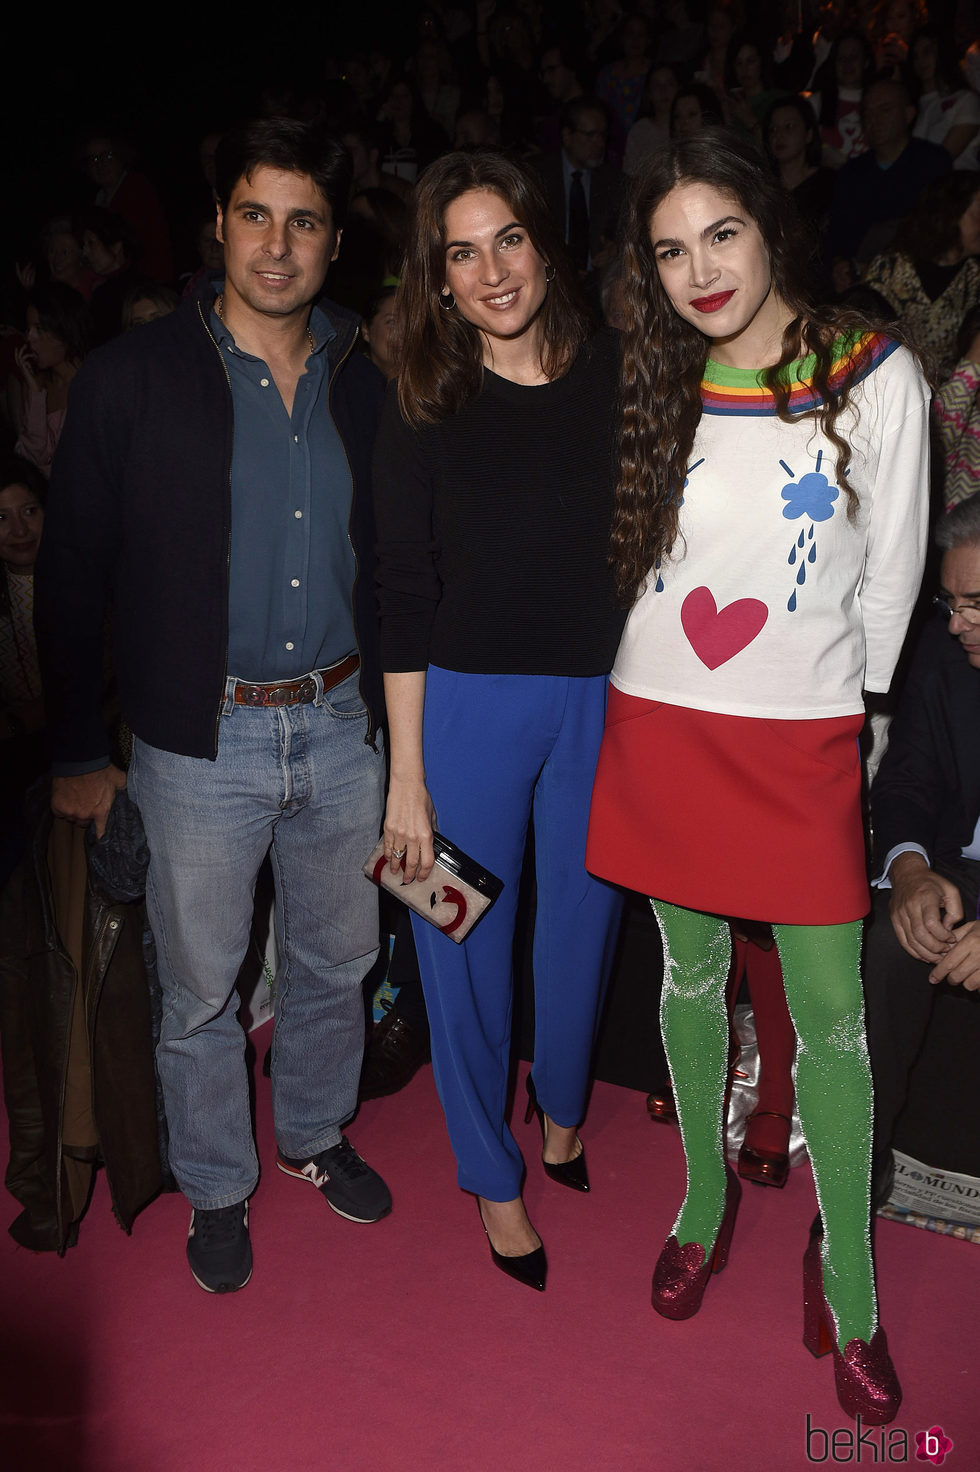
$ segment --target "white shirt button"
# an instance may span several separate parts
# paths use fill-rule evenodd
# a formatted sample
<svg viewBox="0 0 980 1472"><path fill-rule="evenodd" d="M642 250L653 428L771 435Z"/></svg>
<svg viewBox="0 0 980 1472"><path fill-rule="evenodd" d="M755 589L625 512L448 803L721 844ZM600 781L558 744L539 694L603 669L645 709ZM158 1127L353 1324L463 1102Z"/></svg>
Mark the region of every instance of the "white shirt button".
<svg viewBox="0 0 980 1472"><path fill-rule="evenodd" d="M302 519L303 514L301 510L294 510L294 517L297 519Z"/></svg>
<svg viewBox="0 0 980 1472"><path fill-rule="evenodd" d="M299 437L298 435L294 435L294 441L295 443L299 443Z"/></svg>
<svg viewBox="0 0 980 1472"><path fill-rule="evenodd" d="M293 650L294 646L293 642L287 641L284 647L288 650Z"/></svg>
<svg viewBox="0 0 980 1472"><path fill-rule="evenodd" d="M295 578L291 580L291 586L295 588L300 587L300 580Z"/></svg>
<svg viewBox="0 0 980 1472"><path fill-rule="evenodd" d="M262 378L260 381L261 386L265 387L269 386L270 381L266 378Z"/></svg>

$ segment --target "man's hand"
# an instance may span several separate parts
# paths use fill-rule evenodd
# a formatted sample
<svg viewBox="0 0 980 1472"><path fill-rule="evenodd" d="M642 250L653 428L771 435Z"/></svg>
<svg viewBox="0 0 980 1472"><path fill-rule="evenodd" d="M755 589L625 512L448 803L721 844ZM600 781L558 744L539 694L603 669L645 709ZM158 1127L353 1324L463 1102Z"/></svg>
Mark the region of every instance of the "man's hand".
<svg viewBox="0 0 980 1472"><path fill-rule="evenodd" d="M962 900L955 885L929 868L921 853L907 852L899 855L889 868L892 891L890 902L890 915L896 935L904 949L915 958L931 963L940 962L954 942L953 928L963 920Z"/></svg>
<svg viewBox="0 0 980 1472"><path fill-rule="evenodd" d="M117 792L126 786L125 772L110 763L104 768L88 773L71 776L57 776L52 779L51 805L54 815L83 826L94 821L97 839L103 836L108 815Z"/></svg>
<svg viewBox="0 0 980 1472"><path fill-rule="evenodd" d="M967 990L980 991L980 919L963 925L953 932L953 944L928 976L931 983L936 984L944 980L953 985L961 985Z"/></svg>

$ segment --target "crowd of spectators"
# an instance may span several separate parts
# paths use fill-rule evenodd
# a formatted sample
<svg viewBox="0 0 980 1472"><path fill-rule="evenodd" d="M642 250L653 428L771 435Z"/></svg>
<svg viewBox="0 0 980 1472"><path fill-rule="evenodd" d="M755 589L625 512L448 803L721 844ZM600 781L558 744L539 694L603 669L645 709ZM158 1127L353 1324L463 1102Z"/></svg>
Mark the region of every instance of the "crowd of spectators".
<svg viewBox="0 0 980 1472"><path fill-rule="evenodd" d="M267 110L322 116L340 133L353 158L355 198L342 257L331 277L330 293L365 316L398 277L407 210L416 180L432 159L453 148L498 147L530 166L544 185L597 313L616 268L616 219L628 182L667 141L720 122L753 138L812 227L816 289L826 298L848 296L898 319L941 388L960 367L954 348L963 321L980 300L975 200L980 179L980 44L970 36L972 6L961 0L805 0L792 6L775 0L572 0L561 4L538 0L444 0L417 8L401 30L403 44L386 46L386 24L345 25L355 40L327 55L319 84L305 92L249 78ZM71 373L85 350L166 310L222 262L208 202L214 146L229 118L219 118L199 140L200 176L175 205L141 165L136 143L141 119L119 127L93 117L82 121L71 143L80 186L73 199L57 200L4 295L0 407L5 445L48 470Z"/></svg>
<svg viewBox="0 0 980 1472"><path fill-rule="evenodd" d="M353 197L341 254L330 275L328 293L363 317L361 348L388 378L397 372L398 332L396 298L407 219L416 182L430 162L451 149L499 148L526 166L541 184L597 317L621 326L623 303L616 225L630 181L669 140L721 123L752 139L810 224L815 292L825 300L850 301L893 321L920 355L936 389L938 505L960 501L980 487L980 427L977 313L980 302L980 45L971 35L972 6L964 0L804 0L792 5L773 0L441 0L417 7L401 28L408 44L388 45L388 28L366 15L358 39L327 54L315 87L285 89L256 75L247 80L266 112L323 118L341 139L353 159ZM71 150L76 184L70 199L52 190L32 242L8 270L0 306L0 447L47 475L63 421L72 377L89 349L170 311L223 263L213 212L213 158L217 139L236 117L211 117L179 202L138 156L145 118L83 118L62 149Z"/></svg>

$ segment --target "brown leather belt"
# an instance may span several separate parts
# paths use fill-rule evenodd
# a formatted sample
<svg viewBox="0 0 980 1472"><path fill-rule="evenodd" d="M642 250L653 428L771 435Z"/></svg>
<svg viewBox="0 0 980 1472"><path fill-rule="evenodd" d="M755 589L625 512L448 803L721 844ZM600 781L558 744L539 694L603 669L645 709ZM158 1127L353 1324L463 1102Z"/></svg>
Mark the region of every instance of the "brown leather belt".
<svg viewBox="0 0 980 1472"><path fill-rule="evenodd" d="M276 707L311 702L317 697L317 683L311 674L292 681L251 684L239 681L235 684L234 699L236 704L253 707L272 706ZM324 692L329 691L355 672L359 666L359 657L357 653L353 653L337 664L315 672L320 675Z"/></svg>

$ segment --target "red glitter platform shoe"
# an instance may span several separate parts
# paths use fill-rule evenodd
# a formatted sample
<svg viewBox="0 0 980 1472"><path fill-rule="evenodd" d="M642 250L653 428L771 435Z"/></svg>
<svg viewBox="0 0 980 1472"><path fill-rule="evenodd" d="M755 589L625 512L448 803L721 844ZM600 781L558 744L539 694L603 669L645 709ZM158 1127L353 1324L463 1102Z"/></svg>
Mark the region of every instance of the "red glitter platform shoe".
<svg viewBox="0 0 980 1472"><path fill-rule="evenodd" d="M736 1213L741 1196L741 1186L735 1173L726 1164L726 1198L724 1214L710 1256L700 1243L679 1244L675 1236L669 1237L657 1263L653 1276L651 1302L655 1310L664 1317L676 1320L688 1319L698 1312L710 1276L721 1271L727 1262Z"/></svg>
<svg viewBox="0 0 980 1472"><path fill-rule="evenodd" d="M833 1328L834 1321L824 1294L822 1273L821 1236L812 1234L804 1259L804 1344L816 1358L833 1351L837 1396L842 1409L851 1419L859 1416L866 1425L886 1425L894 1419L901 1404L902 1392L888 1352L885 1331L879 1326L869 1343L855 1337L839 1350Z"/></svg>

